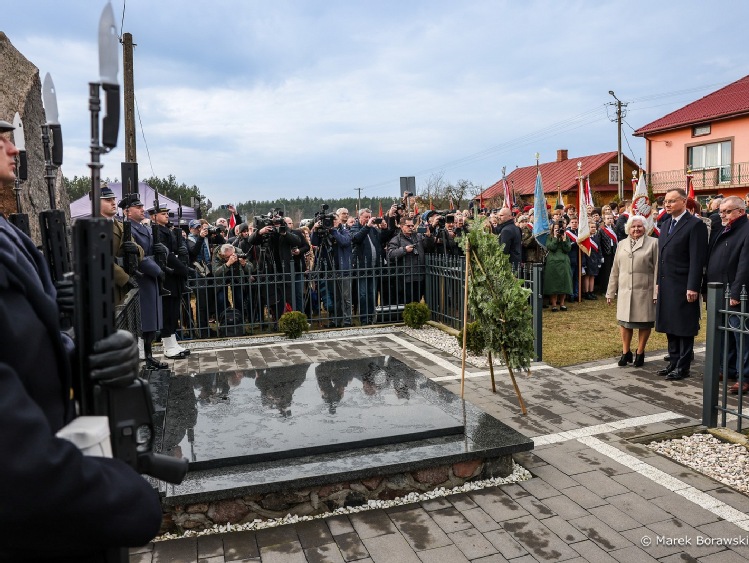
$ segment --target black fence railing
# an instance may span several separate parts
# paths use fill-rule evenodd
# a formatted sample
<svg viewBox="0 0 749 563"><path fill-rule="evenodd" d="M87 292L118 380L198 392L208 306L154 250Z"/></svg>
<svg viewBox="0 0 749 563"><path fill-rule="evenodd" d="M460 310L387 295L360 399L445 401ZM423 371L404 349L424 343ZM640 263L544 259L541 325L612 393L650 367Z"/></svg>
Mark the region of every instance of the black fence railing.
<svg viewBox="0 0 749 563"><path fill-rule="evenodd" d="M115 328L127 330L136 336L141 335L140 306L138 288L133 288L128 293L123 303L116 308L115 315Z"/></svg>
<svg viewBox="0 0 749 563"><path fill-rule="evenodd" d="M709 283L707 295L707 322L705 372L703 382L703 425L710 427L727 426L727 418L729 414L736 417L736 430L741 432L744 420L749 419L749 414L744 411L743 402L746 395L743 391L744 384L749 382L749 309L746 289L742 288L740 303L739 307L731 307L729 288L721 283ZM734 396L729 389L737 382L739 391ZM729 379L736 370L737 381ZM723 373L722 383L718 376Z"/></svg>
<svg viewBox="0 0 749 563"><path fill-rule="evenodd" d="M401 323L405 304L424 299L432 313L432 319L456 329L462 328L464 294L465 258L460 256L427 255L423 264L405 264L400 263L341 271L321 268L299 273L292 268L289 272L246 274L237 266L229 269L225 276L191 278L187 285L187 292L183 294L181 320L177 335L181 340L237 337L276 331L278 319L286 311L293 310L305 312L312 329ZM533 292L528 305L532 306L537 360L541 359L542 264L516 268L515 274Z"/></svg>

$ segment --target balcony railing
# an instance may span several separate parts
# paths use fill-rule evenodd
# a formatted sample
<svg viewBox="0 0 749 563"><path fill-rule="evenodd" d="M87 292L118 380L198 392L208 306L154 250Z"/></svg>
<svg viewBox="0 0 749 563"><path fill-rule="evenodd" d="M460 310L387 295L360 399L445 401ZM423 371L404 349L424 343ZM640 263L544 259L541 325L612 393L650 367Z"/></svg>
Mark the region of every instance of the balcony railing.
<svg viewBox="0 0 749 563"><path fill-rule="evenodd" d="M728 188L749 187L749 161L726 166L692 170L694 188L696 191L707 190L718 191ZM654 193L663 193L671 189L678 188L686 189L686 181L687 169L656 172L649 175L648 182L652 187Z"/></svg>

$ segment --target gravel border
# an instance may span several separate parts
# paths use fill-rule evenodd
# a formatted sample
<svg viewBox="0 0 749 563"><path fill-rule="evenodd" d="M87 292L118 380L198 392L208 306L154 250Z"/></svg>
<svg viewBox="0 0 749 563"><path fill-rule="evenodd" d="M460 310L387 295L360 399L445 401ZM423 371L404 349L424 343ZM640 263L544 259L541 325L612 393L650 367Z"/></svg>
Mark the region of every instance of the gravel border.
<svg viewBox="0 0 749 563"><path fill-rule="evenodd" d="M308 516L288 515L282 518L265 520L257 519L247 523L218 525L198 531L187 530L181 534L168 533L154 538L153 542L191 537L195 537L232 532L258 530L276 527L282 525L327 518L335 515L352 514L377 509L383 509L418 502L422 502L455 494L468 492L496 486L520 482L529 480L532 476L528 470L513 461L513 472L507 477L468 482L460 486L452 488L441 487L425 493L410 493L402 497L398 497L392 500L370 500L366 505L340 508L320 515Z"/></svg>
<svg viewBox="0 0 749 563"><path fill-rule="evenodd" d="M646 447L679 463L695 470L742 493L749 494L749 450L743 445L724 442L709 434L697 433L681 438L649 443Z"/></svg>

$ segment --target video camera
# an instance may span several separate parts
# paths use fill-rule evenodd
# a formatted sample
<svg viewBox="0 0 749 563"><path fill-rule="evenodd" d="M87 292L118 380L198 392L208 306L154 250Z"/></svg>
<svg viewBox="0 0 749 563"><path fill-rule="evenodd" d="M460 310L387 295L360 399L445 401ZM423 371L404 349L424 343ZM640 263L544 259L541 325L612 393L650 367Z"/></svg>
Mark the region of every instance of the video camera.
<svg viewBox="0 0 749 563"><path fill-rule="evenodd" d="M284 234L287 229L282 210L277 208L275 208L270 210L268 214L254 217L255 225L255 231L257 232L265 227L270 226L277 232L280 234Z"/></svg>
<svg viewBox="0 0 749 563"><path fill-rule="evenodd" d="M214 226L210 225L207 227L208 233L208 234L212 236L215 235L219 235L225 232L226 232L226 228L222 226Z"/></svg>
<svg viewBox="0 0 749 563"><path fill-rule="evenodd" d="M329 208L328 204L322 204L320 210L321 211L316 212L314 218L314 223L321 222L321 230L329 230L333 228L336 215L331 213L330 215L328 212Z"/></svg>

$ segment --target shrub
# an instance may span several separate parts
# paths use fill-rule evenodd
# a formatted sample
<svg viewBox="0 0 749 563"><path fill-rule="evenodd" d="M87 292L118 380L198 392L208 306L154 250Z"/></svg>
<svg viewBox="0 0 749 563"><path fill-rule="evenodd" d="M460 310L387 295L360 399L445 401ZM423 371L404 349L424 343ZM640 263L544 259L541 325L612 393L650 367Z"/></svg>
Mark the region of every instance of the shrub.
<svg viewBox="0 0 749 563"><path fill-rule="evenodd" d="M467 332L466 347L469 352L476 354L482 354L485 349L485 340L478 321L467 324ZM463 332L462 329L456 337L461 348L463 345Z"/></svg>
<svg viewBox="0 0 749 563"><path fill-rule="evenodd" d="M291 311L283 314L279 320L279 328L289 339L295 339L301 336L303 332L309 331L309 326L307 317L304 313L296 311Z"/></svg>
<svg viewBox="0 0 749 563"><path fill-rule="evenodd" d="M405 325L411 328L420 328L430 319L431 313L430 309L425 303L417 302L413 302L405 305L403 314L403 318Z"/></svg>

